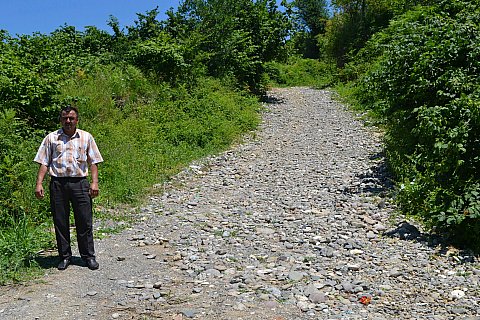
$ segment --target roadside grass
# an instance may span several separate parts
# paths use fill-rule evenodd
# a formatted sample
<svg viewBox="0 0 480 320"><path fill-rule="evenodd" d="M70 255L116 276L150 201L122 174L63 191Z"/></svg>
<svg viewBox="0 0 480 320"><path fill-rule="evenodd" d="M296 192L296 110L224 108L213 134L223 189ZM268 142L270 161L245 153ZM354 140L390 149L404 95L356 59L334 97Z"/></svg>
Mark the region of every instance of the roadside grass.
<svg viewBox="0 0 480 320"><path fill-rule="evenodd" d="M368 107L363 103L359 100L358 86L352 81L347 83L338 82L331 88L335 95L335 100L340 102L346 106L350 110L362 121L364 125L375 128L384 133L386 129L385 117L384 116L380 106L373 108Z"/></svg>
<svg viewBox="0 0 480 320"><path fill-rule="evenodd" d="M50 229L48 223L38 225L34 224L28 216L24 215L19 217L8 217L11 219L9 228L2 228L0 234L0 285L15 282L19 282L31 279L41 274L42 269L35 260L36 255L44 248L48 248L53 246L53 236L47 231Z"/></svg>

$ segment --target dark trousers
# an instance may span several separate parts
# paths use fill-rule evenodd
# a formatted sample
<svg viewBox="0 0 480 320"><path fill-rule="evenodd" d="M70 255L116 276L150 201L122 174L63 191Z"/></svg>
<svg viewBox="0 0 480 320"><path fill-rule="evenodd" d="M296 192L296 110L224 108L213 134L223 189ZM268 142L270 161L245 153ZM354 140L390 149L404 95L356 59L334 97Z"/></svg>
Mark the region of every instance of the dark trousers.
<svg viewBox="0 0 480 320"><path fill-rule="evenodd" d="M92 219L93 215L92 208L92 200L89 194L89 181L85 178L58 178L52 177L50 184L50 201L54 222L58 251L59 255L62 259L71 258L72 252L70 242L70 227L69 223L70 203L73 208L77 236L77 240L80 256L84 259L95 256L93 236L93 228Z"/></svg>

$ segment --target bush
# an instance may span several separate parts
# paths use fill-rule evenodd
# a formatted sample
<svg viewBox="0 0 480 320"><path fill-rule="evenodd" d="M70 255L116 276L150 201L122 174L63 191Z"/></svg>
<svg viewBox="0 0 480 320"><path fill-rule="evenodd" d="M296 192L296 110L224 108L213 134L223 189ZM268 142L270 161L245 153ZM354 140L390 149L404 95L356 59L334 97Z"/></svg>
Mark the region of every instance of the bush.
<svg viewBox="0 0 480 320"><path fill-rule="evenodd" d="M398 200L405 211L419 216L432 226L451 231L454 237L465 236L475 239L476 246L480 247L480 233L465 233L465 230L480 230L480 190L479 186L480 152L479 144L480 114L480 88L479 81L480 41L479 35L480 1L442 0L437 5L418 9L407 14L391 24L384 34L387 38L383 53L363 79L363 101L371 100L373 105L380 106L388 122L387 141L387 152L391 166L400 184Z"/></svg>
<svg viewBox="0 0 480 320"><path fill-rule="evenodd" d="M35 221L41 223L48 214L46 207L38 203L33 193L36 176L36 168L32 161L41 140L38 134L28 128L23 121L17 119L14 111L9 109L0 113L0 227L8 227L12 217L20 216L26 213ZM29 140L24 138L29 136Z"/></svg>
<svg viewBox="0 0 480 320"><path fill-rule="evenodd" d="M179 45L174 43L169 35L165 33L160 33L156 38L142 42L140 42L130 50L129 55L134 65L138 66L139 68L147 73L152 72L157 79L163 80L174 84L184 82L189 78L189 73L192 68L186 61L184 57L186 49Z"/></svg>

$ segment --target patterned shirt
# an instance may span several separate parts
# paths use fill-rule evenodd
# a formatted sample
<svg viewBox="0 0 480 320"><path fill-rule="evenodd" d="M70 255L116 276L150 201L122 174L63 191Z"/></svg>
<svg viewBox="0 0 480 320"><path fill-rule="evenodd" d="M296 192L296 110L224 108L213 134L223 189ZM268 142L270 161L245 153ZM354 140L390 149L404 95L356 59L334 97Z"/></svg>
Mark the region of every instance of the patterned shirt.
<svg viewBox="0 0 480 320"><path fill-rule="evenodd" d="M48 167L49 176L60 177L84 177L88 176L88 166L92 164L103 162L103 159L91 134L83 130L77 129L74 135L70 137L63 132L63 129L60 129L47 135L44 139L34 159L35 162L42 164Z"/></svg>

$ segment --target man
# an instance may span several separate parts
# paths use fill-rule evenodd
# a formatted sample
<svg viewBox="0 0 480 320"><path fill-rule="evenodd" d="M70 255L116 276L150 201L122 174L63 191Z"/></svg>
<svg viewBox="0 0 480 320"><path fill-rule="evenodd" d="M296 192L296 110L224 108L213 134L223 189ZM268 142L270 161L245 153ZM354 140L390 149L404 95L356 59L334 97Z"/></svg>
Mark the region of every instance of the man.
<svg viewBox="0 0 480 320"><path fill-rule="evenodd" d="M47 172L51 176L50 187L50 200L51 210L53 215L58 252L61 260L58 266L58 270L64 270L70 265L72 258L72 252L70 244L70 232L69 225L70 203L73 208L79 252L89 269L94 270L98 269L99 265L95 258L93 235L93 225L92 198L99 195L97 163L104 161L91 134L77 128L78 120L78 111L75 107L67 106L60 111L60 119L62 128L47 135L43 141L34 159L40 166L38 171L35 194L38 199L42 199L45 195L42 183ZM88 171L90 166L91 178L91 185L87 179Z"/></svg>

